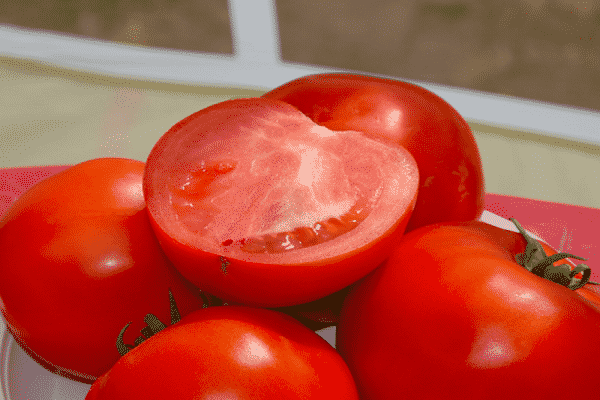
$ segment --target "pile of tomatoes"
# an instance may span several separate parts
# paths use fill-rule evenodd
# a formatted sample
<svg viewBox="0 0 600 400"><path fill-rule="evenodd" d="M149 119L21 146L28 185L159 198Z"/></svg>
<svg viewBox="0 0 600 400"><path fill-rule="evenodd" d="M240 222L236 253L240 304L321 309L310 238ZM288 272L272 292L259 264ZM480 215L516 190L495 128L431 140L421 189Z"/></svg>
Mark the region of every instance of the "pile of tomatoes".
<svg viewBox="0 0 600 400"><path fill-rule="evenodd" d="M514 221L520 232L506 231L478 221L484 206L484 181L478 149L468 125L450 105L426 89L402 82L350 74L322 74L299 78L256 98L230 100L205 108L177 123L159 139L145 162L115 158L94 159L74 166L38 183L12 204L0 223L0 309L11 333L23 349L48 370L77 381L94 383L86 399L430 399L563 398L575 392L578 399L598 399L597 389L585 379L600 367L600 296L589 288L590 267L569 261L580 257L561 253L533 239ZM313 331L337 324L336 350Z"/></svg>

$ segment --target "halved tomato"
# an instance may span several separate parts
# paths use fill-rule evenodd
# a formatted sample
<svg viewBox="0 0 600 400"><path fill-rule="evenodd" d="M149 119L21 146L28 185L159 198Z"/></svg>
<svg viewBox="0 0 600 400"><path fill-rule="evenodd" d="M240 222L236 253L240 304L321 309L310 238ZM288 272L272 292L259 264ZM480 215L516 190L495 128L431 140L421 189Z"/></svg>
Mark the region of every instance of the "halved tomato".
<svg viewBox="0 0 600 400"><path fill-rule="evenodd" d="M403 232L414 207L419 179L416 163L408 151L399 145L374 139L355 131L333 131L318 125L292 106L278 100L252 98L226 101L204 109L182 120L161 137L149 155L145 171L143 189L153 227L166 254L184 276L199 287L225 300L254 306L277 307L304 303L323 297L347 286L364 276L384 260L391 250L391 245Z"/></svg>

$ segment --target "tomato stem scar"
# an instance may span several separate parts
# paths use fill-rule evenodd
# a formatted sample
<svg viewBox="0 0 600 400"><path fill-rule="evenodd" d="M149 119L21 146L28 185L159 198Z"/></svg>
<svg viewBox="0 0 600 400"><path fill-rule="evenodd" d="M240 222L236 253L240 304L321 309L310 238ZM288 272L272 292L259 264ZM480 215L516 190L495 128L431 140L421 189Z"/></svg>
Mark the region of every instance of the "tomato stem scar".
<svg viewBox="0 0 600 400"><path fill-rule="evenodd" d="M587 284L600 285L596 282L590 281L591 271L590 267L585 264L578 264L573 270L569 264L553 265L556 262L563 259L570 258L587 261L587 259L568 253L557 253L551 256L548 256L540 243L530 236L514 218L510 219L527 242L525 252L517 254L515 258L518 263L529 271L541 277L566 287L572 290L576 290Z"/></svg>

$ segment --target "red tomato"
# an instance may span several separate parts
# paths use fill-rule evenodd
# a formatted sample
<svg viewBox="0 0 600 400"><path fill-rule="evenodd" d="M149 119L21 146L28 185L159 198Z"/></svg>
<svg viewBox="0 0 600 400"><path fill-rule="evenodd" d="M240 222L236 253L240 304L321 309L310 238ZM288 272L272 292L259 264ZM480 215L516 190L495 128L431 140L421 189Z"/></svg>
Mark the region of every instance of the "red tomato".
<svg viewBox="0 0 600 400"><path fill-rule="evenodd" d="M585 373L600 370L600 313L577 292L536 275L516 262L516 255L526 251L526 242L520 234L475 221L471 222L432 225L406 234L386 263L357 284L356 289L346 297L337 331L337 348L348 364L356 380L361 398L365 400L401 398L414 399L514 399L571 398L576 390L576 399L598 399L598 387L585 379ZM553 265L566 264L570 274L573 264L563 260ZM550 255L557 253L544 243L543 249ZM558 268L549 266L547 272L557 272Z"/></svg>
<svg viewBox="0 0 600 400"><path fill-rule="evenodd" d="M419 192L415 209L406 229L406 233L420 226L441 222L478 219L484 210L484 181L478 148L468 125L455 109L442 99L424 88L404 82L352 74L319 74L300 78L287 83L263 95L265 97L284 101L296 107L318 124L333 130L351 130L364 132L372 137L382 137L402 145L411 152L417 162L420 174ZM439 203L443 198L443 208Z"/></svg>
<svg viewBox="0 0 600 400"><path fill-rule="evenodd" d="M358 399L356 387L351 374L341 357L326 341L285 314L263 309L234 306L222 307L212 307L192 313L177 324L162 331L123 357L112 369L93 384L85 400L190 399L240 399L255 400L332 399L349 400Z"/></svg>
<svg viewBox="0 0 600 400"><path fill-rule="evenodd" d="M144 192L153 226L164 251L181 273L200 288L225 300L254 306L277 307L303 303L320 298L341 289L364 276L382 262L391 250L391 244L401 236L414 206L418 184L418 171L411 155L401 146L380 142L353 131L335 132L317 125L290 105L276 100L253 98L226 101L201 110L173 126L154 146L147 161L144 179Z"/></svg>
<svg viewBox="0 0 600 400"><path fill-rule="evenodd" d="M125 159L107 158L84 162L39 182L14 202L0 223L0 308L11 333L24 350L46 368L58 374L80 381L90 383L110 368L120 357L116 342L121 330L131 322L122 339L122 344L131 346L152 334L158 324L170 325L174 303L182 316L204 306L199 291L181 277L163 254L150 226L142 193L143 162Z"/></svg>
<svg viewBox="0 0 600 400"><path fill-rule="evenodd" d="M575 291L577 294L582 297L589 301L591 305L600 311L600 292L591 285L587 285Z"/></svg>

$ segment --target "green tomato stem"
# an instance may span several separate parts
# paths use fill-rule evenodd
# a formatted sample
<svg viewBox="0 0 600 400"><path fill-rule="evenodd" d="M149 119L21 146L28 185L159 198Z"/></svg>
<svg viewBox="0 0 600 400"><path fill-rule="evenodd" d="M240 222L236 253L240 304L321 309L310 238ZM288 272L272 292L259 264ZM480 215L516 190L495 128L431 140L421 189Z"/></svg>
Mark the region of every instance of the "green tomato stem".
<svg viewBox="0 0 600 400"><path fill-rule="evenodd" d="M514 218L510 218L526 241L526 248L524 253L520 253L515 256L517 263L536 275L566 287L572 290L578 289L588 284L598 285L598 283L590 281L591 273L590 267L585 264L578 264L573 270L569 264L562 264L558 266L552 265L557 261L568 258L576 259L586 261L586 259L569 253L558 253L551 256L548 256L539 242L530 236ZM583 274L581 279L575 278L579 273Z"/></svg>

